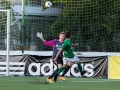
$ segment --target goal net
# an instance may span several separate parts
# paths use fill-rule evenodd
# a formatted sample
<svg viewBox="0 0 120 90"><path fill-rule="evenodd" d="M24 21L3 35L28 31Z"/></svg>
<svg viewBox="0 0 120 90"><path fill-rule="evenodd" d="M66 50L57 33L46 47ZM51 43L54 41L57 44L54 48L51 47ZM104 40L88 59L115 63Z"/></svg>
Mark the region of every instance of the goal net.
<svg viewBox="0 0 120 90"><path fill-rule="evenodd" d="M11 57L9 53L10 53L10 50L20 50L20 20L18 19L19 13L20 12L15 12L12 7L13 7L13 4L9 1L11 0L0 0L0 61L2 64L2 61L7 63L2 65L3 66L5 65L6 67L0 69L0 71L7 71L1 74L5 74L7 77L9 74L9 62L11 62L10 56ZM4 60L6 61L3 61Z"/></svg>
<svg viewBox="0 0 120 90"><path fill-rule="evenodd" d="M51 51L52 49L53 48L45 47L42 41L36 37L36 33L38 32L42 32L44 37L47 41L51 40L55 38L59 38L59 34L61 31L65 31L70 30L72 33L72 42L75 43L79 43L78 47L74 48L74 51L81 51L110 52L119 52L120 50L120 21L120 14L119 16L120 11L119 0L67 0L50 0L52 3L52 7L44 9L46 0L2 0L2 3L0 2L2 4L0 8L3 9L1 8L7 9L9 5L7 2L10 1L11 3L11 7L14 11L12 12L17 12L13 14L12 13L11 19L12 19L11 23L13 23L11 27L11 31L13 35L11 35L11 42L10 49L13 50L21 50L20 44L24 46L24 50L37 51ZM19 20L20 20L20 25L17 20L16 22L17 13L18 13ZM0 48L2 49L0 50L5 49L5 45L1 45ZM0 43L4 42L6 40L2 39L1 39ZM22 29L20 34L20 31L21 27ZM1 23L5 22L3 21L5 20L1 20L4 22L0 22Z"/></svg>
<svg viewBox="0 0 120 90"><path fill-rule="evenodd" d="M119 6L120 1L118 0L49 0L52 2L53 6L42 11L41 6L45 7L45 2L48 0L27 0L25 3L25 17L24 17L26 30L25 35L25 45L26 47L32 44L33 44L37 47L36 50L41 51L52 50L52 49L45 47L41 41L35 36L38 31L43 33L44 37L44 39L49 40L56 38L58 38L59 32L64 31L70 30L72 33L72 42L75 43L79 43L79 47L74 48L75 51L81 51L110 52L119 52L120 50L120 24L120 14L119 16L120 10L120 4ZM44 1L44 3L41 2Z"/></svg>

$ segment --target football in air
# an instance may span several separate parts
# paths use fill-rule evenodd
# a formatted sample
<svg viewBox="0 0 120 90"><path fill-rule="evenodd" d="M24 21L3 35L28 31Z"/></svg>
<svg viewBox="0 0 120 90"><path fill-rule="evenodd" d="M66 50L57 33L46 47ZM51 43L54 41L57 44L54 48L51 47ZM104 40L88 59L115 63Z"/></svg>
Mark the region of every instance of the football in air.
<svg viewBox="0 0 120 90"><path fill-rule="evenodd" d="M48 8L49 8L53 5L52 4L50 1L46 1L45 3L45 7Z"/></svg>

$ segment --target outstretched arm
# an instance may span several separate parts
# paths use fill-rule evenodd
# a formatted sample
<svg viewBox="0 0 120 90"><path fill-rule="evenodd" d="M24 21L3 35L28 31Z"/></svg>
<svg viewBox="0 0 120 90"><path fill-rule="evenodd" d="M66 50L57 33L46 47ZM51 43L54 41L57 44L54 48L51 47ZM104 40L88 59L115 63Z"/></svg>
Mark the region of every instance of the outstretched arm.
<svg viewBox="0 0 120 90"><path fill-rule="evenodd" d="M54 40L49 41L43 40L43 42L45 46L49 46L54 47Z"/></svg>
<svg viewBox="0 0 120 90"><path fill-rule="evenodd" d="M44 45L54 47L54 40L48 41L47 43L46 39L45 41L41 32L40 34L38 31L37 36L37 37L41 39L43 41Z"/></svg>

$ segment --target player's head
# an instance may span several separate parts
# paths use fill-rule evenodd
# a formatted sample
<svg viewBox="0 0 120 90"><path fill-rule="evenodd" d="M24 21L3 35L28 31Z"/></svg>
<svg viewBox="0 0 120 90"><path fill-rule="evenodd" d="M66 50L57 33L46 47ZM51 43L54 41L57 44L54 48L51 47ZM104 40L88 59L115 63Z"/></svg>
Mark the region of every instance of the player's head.
<svg viewBox="0 0 120 90"><path fill-rule="evenodd" d="M70 31L66 31L65 34L65 38L71 38L71 32Z"/></svg>
<svg viewBox="0 0 120 90"><path fill-rule="evenodd" d="M64 36L64 32L60 32L59 37L59 39L64 40L65 34Z"/></svg>

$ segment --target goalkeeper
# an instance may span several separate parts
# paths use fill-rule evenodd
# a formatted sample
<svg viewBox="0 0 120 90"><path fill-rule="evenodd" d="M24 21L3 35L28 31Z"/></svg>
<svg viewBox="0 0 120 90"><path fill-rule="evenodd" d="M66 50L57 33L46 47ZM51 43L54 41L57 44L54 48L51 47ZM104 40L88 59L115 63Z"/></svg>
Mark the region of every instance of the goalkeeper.
<svg viewBox="0 0 120 90"><path fill-rule="evenodd" d="M82 77L86 72L87 74L87 71L83 71L81 64L79 61L79 58L76 56L74 54L72 50L72 45L73 47L71 40L70 42L71 36L70 30L69 32L68 30L65 34L65 38L67 39L65 39L61 49L59 50L55 58L54 59L55 62L58 58L60 54L60 53L64 51L64 55L63 62L64 65L59 69L54 77L54 80L56 83L58 75L65 69L66 70L64 71L69 70L73 63L77 63L79 71L80 71Z"/></svg>
<svg viewBox="0 0 120 90"><path fill-rule="evenodd" d="M38 31L37 36L37 37L41 39L46 47L47 46L53 47L53 52L52 59L55 60L53 59L57 56L56 55L62 46L64 39L64 32L61 32L59 35L59 39L58 40L56 39L49 41L44 40L42 33L39 33ZM61 66L62 68L63 62L63 53L62 51L56 61L57 63L58 69L55 70L52 75L47 78L46 81L50 83L53 83L52 78L56 73L59 69ZM65 81L66 79L64 77L65 73L63 72L62 76L59 77L60 80ZM66 70L65 72L67 72Z"/></svg>

